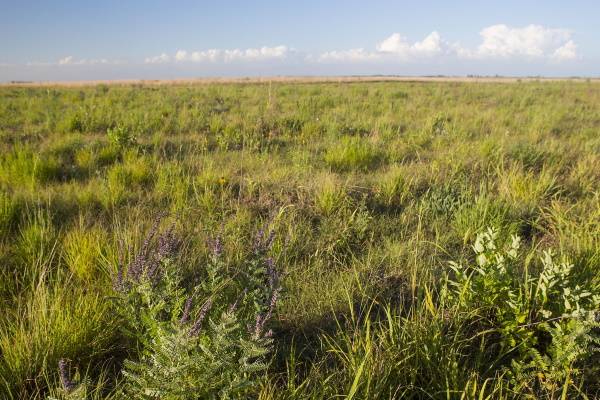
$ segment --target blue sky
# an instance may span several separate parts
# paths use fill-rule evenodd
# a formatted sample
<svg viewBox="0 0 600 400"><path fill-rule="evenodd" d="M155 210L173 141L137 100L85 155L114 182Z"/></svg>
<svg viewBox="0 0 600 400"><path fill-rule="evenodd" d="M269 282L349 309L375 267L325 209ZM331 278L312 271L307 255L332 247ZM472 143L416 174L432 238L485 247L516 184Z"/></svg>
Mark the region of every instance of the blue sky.
<svg viewBox="0 0 600 400"><path fill-rule="evenodd" d="M380 74L417 75L446 74L585 76L599 76L600 46L600 1L385 1L274 1L75 1L0 1L0 80L49 80L159 78L218 76Z"/></svg>

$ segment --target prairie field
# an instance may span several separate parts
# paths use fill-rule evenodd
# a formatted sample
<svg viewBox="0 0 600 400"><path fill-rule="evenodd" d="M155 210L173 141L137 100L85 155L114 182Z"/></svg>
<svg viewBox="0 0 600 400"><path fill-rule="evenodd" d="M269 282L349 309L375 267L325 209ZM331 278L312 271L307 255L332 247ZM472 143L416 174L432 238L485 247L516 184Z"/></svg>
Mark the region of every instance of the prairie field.
<svg viewBox="0 0 600 400"><path fill-rule="evenodd" d="M39 86L0 86L0 399L400 399L544 399L597 398L600 392L600 84L595 81L514 81L509 82L427 81L264 82Z"/></svg>

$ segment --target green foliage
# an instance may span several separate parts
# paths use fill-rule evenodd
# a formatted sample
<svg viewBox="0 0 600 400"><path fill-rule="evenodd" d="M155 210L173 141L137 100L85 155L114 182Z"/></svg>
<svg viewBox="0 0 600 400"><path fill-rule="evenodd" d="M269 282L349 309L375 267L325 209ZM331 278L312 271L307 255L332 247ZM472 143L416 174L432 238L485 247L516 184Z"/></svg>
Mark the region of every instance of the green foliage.
<svg viewBox="0 0 600 400"><path fill-rule="evenodd" d="M541 270L537 273L528 265L522 265L523 259L519 256L520 238L513 235L508 246L504 247L499 243L497 230L490 229L478 235L473 248L475 255L475 265L467 266L453 262L449 264L455 276L448 280L448 300L466 313L475 309L482 318L477 336L489 336L487 345L491 350L494 345L493 334L499 334L497 357L494 363L501 361L510 368L508 376L517 391L544 392L551 393L561 390L568 394L576 376L581 373L580 367L590 360L593 354L592 344L600 343L597 331L596 313L600 303L600 293L595 285L586 281L577 282L573 272L574 265L567 262L557 263L549 251L545 252L541 260Z"/></svg>
<svg viewBox="0 0 600 400"><path fill-rule="evenodd" d="M2 355L0 362L0 389L7 398L24 398L31 392L43 392L46 382L43 375L38 372L47 365L51 365L53 371L60 358L65 357L77 360L84 365L92 360L96 362L110 352L114 341L115 327L105 300L95 293L87 293L81 289L71 289L63 286L49 287L41 282L22 299L17 310L9 314L9 319L3 321L0 327L0 351Z"/></svg>
<svg viewBox="0 0 600 400"><path fill-rule="evenodd" d="M435 136L440 135L445 135L449 133L449 129L448 125L451 119L442 114L438 114L432 119L430 127L430 134Z"/></svg>
<svg viewBox="0 0 600 400"><path fill-rule="evenodd" d="M368 170L376 166L382 159L381 155L375 147L360 137L343 137L340 142L328 150L325 156L325 162L332 168L340 171L363 170Z"/></svg>
<svg viewBox="0 0 600 400"><path fill-rule="evenodd" d="M220 239L216 239L214 254L207 267L207 279L187 292L183 287L174 258L178 244L170 231L160 237L155 255L149 255L148 238L141 252L127 270L128 279L117 282L123 289L121 312L125 319L132 322L128 329L142 345L140 361L126 361L123 372L127 380L123 390L125 397L154 399L236 398L255 386L260 372L264 371L272 342L265 326L273 311L279 291L277 274L270 259L264 259L264 250L257 247L246 264L245 273L238 279L228 277L222 259ZM265 287L266 277L270 283ZM236 296L232 303L232 293ZM237 293L242 286L244 291Z"/></svg>
<svg viewBox="0 0 600 400"><path fill-rule="evenodd" d="M7 238L11 231L15 228L18 221L19 213L19 203L14 197L7 193L3 192L4 193L0 193L0 240Z"/></svg>
<svg viewBox="0 0 600 400"><path fill-rule="evenodd" d="M123 148L130 147L136 144L137 140L130 127L123 125L117 125L117 126L107 129L107 137L109 141L113 145L118 148Z"/></svg>
<svg viewBox="0 0 600 400"><path fill-rule="evenodd" d="M86 230L81 227L78 229L68 232L63 240L63 255L65 263L71 272L78 278L82 280L89 280L94 278L98 273L101 250L104 240L102 231L95 229Z"/></svg>
<svg viewBox="0 0 600 400"><path fill-rule="evenodd" d="M266 257L273 237L265 238L260 233L241 274L229 277L223 257L220 239L215 239L213 254L206 267L206 276L200 284L186 288L176 258L180 243L171 229L164 232L153 243L158 221L125 272L120 266L114 282L118 297L117 310L125 324L123 331L129 339L136 342L139 354L133 358L125 360L122 372L125 379L117 394L117 398L163 399L240 398L255 390L262 374L268 366L268 357L272 347L271 330L266 330L280 291L278 274L271 259ZM63 378L62 385L71 397L82 391L86 382L70 387Z"/></svg>
<svg viewBox="0 0 600 400"><path fill-rule="evenodd" d="M60 175L60 167L56 159L50 155L43 156L26 147L16 147L12 151L4 153L0 157L0 186L5 188L15 186L20 186L34 190L38 184L42 184L55 179Z"/></svg>

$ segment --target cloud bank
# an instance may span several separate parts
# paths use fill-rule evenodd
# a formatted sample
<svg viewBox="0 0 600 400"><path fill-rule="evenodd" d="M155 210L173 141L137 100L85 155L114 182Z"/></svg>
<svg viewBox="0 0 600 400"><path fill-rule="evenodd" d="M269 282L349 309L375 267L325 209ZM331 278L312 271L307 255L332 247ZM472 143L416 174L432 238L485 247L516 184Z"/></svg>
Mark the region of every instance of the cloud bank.
<svg viewBox="0 0 600 400"><path fill-rule="evenodd" d="M577 58L576 46L571 37L571 31L563 29L552 29L537 25L529 25L522 28L515 28L502 24L498 24L483 29L480 33L482 41L475 51L463 49L462 54L468 57L485 58L508 58L515 57L538 58L553 58L559 60L568 60Z"/></svg>
<svg viewBox="0 0 600 400"><path fill-rule="evenodd" d="M54 62L39 62L37 61L29 62L25 65L30 66L82 66L105 65L115 65L120 64L123 62L113 60L109 60L105 58L97 59L77 59L73 56L67 56Z"/></svg>
<svg viewBox="0 0 600 400"><path fill-rule="evenodd" d="M145 59L145 63L150 64L158 64L171 62L184 63L182 62L205 63L222 63L263 61L274 60L283 60L292 52L287 46L279 45L281 46L270 47L264 46L259 48L237 49L212 49L201 51L188 52L187 50L178 50L173 56L163 53L158 56L149 57Z"/></svg>
<svg viewBox="0 0 600 400"><path fill-rule="evenodd" d="M483 27L478 34L474 33L473 45L465 46L448 38L436 30L421 38L409 38L396 31L365 48L333 49L320 52L303 52L287 45L224 49L217 48L196 50L180 49L173 52L163 52L136 60L112 60L105 58L78 58L71 54L50 62L0 63L0 80L29 79L96 79L100 77L121 78L174 78L180 76L301 75L306 74L403 74L419 75L436 74L459 75L474 74L535 75L577 75L594 73L594 60L582 58L571 30L560 28L552 28L534 24L518 27L500 24Z"/></svg>
<svg viewBox="0 0 600 400"><path fill-rule="evenodd" d="M434 31L421 40L412 43L399 33L394 33L375 45L375 49L370 51L363 48L330 51L320 54L317 59L321 62L355 62L376 61L399 62L412 62L441 57L474 60L509 59L566 61L578 59L577 47L569 30L548 28L538 25L530 25L520 28L512 27L502 24L488 26L479 32L481 43L475 48L466 48L457 43L451 43L442 38L439 32Z"/></svg>
<svg viewBox="0 0 600 400"><path fill-rule="evenodd" d="M439 32L433 31L421 40L412 42L400 33L395 32L374 45L373 49L357 48L325 51L319 54L304 54L284 45L242 49L213 49L194 51L181 49L172 54L164 53L147 57L142 61L146 64L191 63L203 64L269 62L286 60L295 62L342 63L376 63L380 62L395 63L424 62L431 59L494 60L502 59L511 60L547 60L555 62L575 60L579 58L578 48L574 41L570 30L549 28L539 25L529 25L522 27L512 27L502 23L484 28L479 32L480 44L473 48L464 47L457 43L452 43L442 37ZM32 62L27 65L56 65L60 66L83 65L112 64L117 62L104 59L77 59L72 56L67 56L55 62L48 63Z"/></svg>

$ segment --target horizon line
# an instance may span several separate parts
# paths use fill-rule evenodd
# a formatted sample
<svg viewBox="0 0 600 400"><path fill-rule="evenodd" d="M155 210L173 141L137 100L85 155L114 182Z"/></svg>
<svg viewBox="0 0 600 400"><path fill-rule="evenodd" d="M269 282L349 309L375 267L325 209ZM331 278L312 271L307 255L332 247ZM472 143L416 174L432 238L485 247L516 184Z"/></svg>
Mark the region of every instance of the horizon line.
<svg viewBox="0 0 600 400"><path fill-rule="evenodd" d="M348 75L285 75L263 76L227 76L159 79L118 79L64 80L12 80L0 82L0 87L33 87L38 86L42 87L53 86L79 87L105 85L123 86L134 85L167 85L188 84L267 83L271 82L280 83L340 83L389 81L406 82L450 82L497 83L520 82L525 81L529 82L542 81L548 82L567 81L577 82L600 81L600 76L571 76L515 75L480 75L476 74L458 75L397 75L375 74L352 74Z"/></svg>

